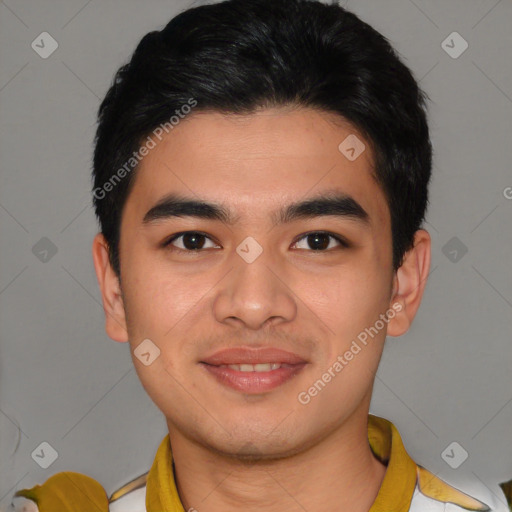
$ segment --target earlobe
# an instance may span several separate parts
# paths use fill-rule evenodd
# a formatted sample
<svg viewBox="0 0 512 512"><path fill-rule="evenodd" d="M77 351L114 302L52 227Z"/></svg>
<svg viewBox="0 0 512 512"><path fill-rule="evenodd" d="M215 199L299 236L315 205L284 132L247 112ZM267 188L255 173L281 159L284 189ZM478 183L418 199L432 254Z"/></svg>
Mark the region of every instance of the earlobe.
<svg viewBox="0 0 512 512"><path fill-rule="evenodd" d="M393 282L393 291L390 306L398 313L389 321L387 332L388 336L399 336L405 333L409 328L418 310L422 298L430 268L431 246L431 241L429 233L422 229L415 232L414 244L412 248L406 253L402 264L396 273Z"/></svg>
<svg viewBox="0 0 512 512"><path fill-rule="evenodd" d="M108 336L112 339L119 342L128 342L128 337L124 306L119 280L110 263L108 245L102 233L98 233L93 240L92 253L96 275L101 292L106 321L105 328Z"/></svg>

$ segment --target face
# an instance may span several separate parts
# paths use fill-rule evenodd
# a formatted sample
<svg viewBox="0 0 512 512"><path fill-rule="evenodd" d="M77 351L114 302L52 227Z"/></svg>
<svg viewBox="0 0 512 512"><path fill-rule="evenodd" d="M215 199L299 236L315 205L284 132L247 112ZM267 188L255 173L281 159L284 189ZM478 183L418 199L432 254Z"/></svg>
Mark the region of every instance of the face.
<svg viewBox="0 0 512 512"><path fill-rule="evenodd" d="M133 355L135 367L146 391L165 415L170 430L224 454L241 454L251 442L258 452L272 457L295 453L319 441L355 414L366 418L373 383L390 319L394 285L390 217L384 194L372 175L372 157L369 146L351 125L327 113L309 109L280 109L265 109L249 117L195 112L179 124L143 158L123 211L120 242L121 284L124 317L106 322L112 338L129 342L133 353L143 340L150 339L149 352L160 355L147 366ZM254 349L273 347L296 355L303 363L250 374L234 369L204 364L218 351L239 347ZM340 143L353 134L367 147L355 160L339 150ZM172 193L181 200L208 203L212 208L194 208L165 202ZM321 199L325 200L289 209L290 205ZM279 362L282 355L273 355L268 362ZM120 322L127 335L120 334Z"/></svg>

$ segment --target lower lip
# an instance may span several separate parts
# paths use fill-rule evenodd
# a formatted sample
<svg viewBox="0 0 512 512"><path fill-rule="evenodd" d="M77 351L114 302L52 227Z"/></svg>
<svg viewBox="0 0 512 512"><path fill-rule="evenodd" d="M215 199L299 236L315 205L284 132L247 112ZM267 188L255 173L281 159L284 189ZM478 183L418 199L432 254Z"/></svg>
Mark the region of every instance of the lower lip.
<svg viewBox="0 0 512 512"><path fill-rule="evenodd" d="M214 366L204 363L199 364L213 375L220 383L238 391L246 393L255 394L269 391L283 384L299 373L305 367L307 363L293 365L266 372L244 372L225 367Z"/></svg>

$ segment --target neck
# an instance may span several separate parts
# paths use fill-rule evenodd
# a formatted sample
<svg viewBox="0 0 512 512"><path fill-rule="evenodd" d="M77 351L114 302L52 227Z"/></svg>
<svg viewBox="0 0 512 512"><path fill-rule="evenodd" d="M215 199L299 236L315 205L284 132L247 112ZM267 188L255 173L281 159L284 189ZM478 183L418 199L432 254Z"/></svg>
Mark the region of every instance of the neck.
<svg viewBox="0 0 512 512"><path fill-rule="evenodd" d="M368 408L365 414L354 414L335 430L312 446L289 457L253 462L242 462L208 449L203 445L192 441L175 429L169 429L174 462L176 486L185 510L207 510L211 512L232 512L242 509L248 512L304 512L337 511L368 512L376 498L387 467L375 458L368 443L367 430Z"/></svg>

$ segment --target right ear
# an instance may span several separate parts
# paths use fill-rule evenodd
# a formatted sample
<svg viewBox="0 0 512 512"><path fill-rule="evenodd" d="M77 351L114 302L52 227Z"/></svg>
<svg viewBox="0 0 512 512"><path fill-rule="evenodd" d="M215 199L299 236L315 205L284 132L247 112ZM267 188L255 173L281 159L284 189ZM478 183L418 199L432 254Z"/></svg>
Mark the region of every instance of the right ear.
<svg viewBox="0 0 512 512"><path fill-rule="evenodd" d="M102 233L98 233L93 240L92 251L94 265L98 282L101 292L104 311L106 320L105 329L109 337L114 340L120 342L128 342L128 337L124 305L119 280L110 263L108 244Z"/></svg>

